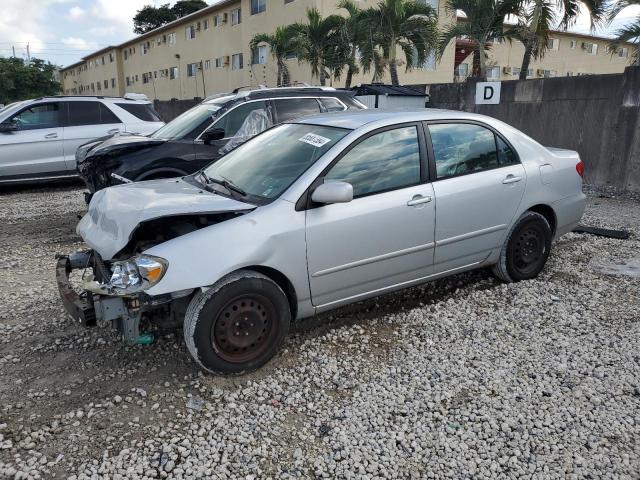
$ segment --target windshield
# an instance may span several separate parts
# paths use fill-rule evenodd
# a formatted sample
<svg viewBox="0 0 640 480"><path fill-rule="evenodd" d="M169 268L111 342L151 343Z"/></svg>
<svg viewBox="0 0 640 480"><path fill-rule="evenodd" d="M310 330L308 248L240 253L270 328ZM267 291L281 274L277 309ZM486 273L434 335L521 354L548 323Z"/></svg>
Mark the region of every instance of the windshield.
<svg viewBox="0 0 640 480"><path fill-rule="evenodd" d="M341 128L301 124L283 124L267 131L241 145L204 170L205 175L213 180L226 181L243 191L248 195L270 199L276 198L319 158L351 130Z"/></svg>
<svg viewBox="0 0 640 480"><path fill-rule="evenodd" d="M195 138L205 128L211 123L215 114L221 107L217 105L209 103L200 104L187 111L165 125L150 135L153 138L157 138L169 140L177 140L185 138Z"/></svg>

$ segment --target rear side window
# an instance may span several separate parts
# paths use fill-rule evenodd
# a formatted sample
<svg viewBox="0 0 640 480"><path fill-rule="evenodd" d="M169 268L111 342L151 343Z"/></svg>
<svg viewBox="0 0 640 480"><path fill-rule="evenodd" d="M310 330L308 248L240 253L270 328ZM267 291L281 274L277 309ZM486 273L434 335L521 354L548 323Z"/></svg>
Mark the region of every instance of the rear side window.
<svg viewBox="0 0 640 480"><path fill-rule="evenodd" d="M17 114L10 118L9 122L16 124L19 130L31 130L62 127L62 117L60 109L60 103L43 103L31 106L23 110Z"/></svg>
<svg viewBox="0 0 640 480"><path fill-rule="evenodd" d="M150 104L121 103L116 103L117 106L123 109L140 120L145 121L153 122L157 122L161 121L160 117Z"/></svg>
<svg viewBox="0 0 640 480"><path fill-rule="evenodd" d="M519 163L518 159L515 153L506 143L502 138L496 136L497 145L498 149L498 156L499 162L501 166L513 165Z"/></svg>
<svg viewBox="0 0 640 480"><path fill-rule="evenodd" d="M277 112L278 123L287 122L305 115L320 113L320 108L318 102L315 98L293 98L289 99L277 99L273 101Z"/></svg>
<svg viewBox="0 0 640 480"><path fill-rule="evenodd" d="M69 116L68 126L75 126L122 123L117 116L101 103L92 101L78 101L74 102L68 102Z"/></svg>
<svg viewBox="0 0 640 480"><path fill-rule="evenodd" d="M441 179L491 169L500 166L495 136L492 131L482 126L471 124L437 124L429 126L436 166L437 178ZM512 157L516 157L511 150Z"/></svg>
<svg viewBox="0 0 640 480"><path fill-rule="evenodd" d="M325 98L321 97L317 100L319 100L323 107L325 112L336 112L343 111L347 108L340 101L335 98L327 97Z"/></svg>

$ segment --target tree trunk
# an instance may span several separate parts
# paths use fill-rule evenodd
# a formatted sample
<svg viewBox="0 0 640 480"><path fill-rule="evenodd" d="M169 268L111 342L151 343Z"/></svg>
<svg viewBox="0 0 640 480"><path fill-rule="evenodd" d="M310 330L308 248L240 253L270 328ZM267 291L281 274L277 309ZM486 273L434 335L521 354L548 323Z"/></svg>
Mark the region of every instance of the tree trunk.
<svg viewBox="0 0 640 480"><path fill-rule="evenodd" d="M476 46L474 49L472 55L472 69L471 76L476 78L480 76L479 50Z"/></svg>
<svg viewBox="0 0 640 480"><path fill-rule="evenodd" d="M391 42L389 52L389 66L391 78L392 85L396 86L399 85L399 81L398 76L396 60L396 43L394 38Z"/></svg>
<svg viewBox="0 0 640 480"><path fill-rule="evenodd" d="M290 84L290 79L289 72L287 66L286 66L283 61L282 68L282 85L286 86Z"/></svg>
<svg viewBox="0 0 640 480"><path fill-rule="evenodd" d="M349 65L347 72L345 83L345 88L349 89L351 84L353 75L353 71L354 69L352 65Z"/></svg>
<svg viewBox="0 0 640 480"><path fill-rule="evenodd" d="M480 70L480 75L479 77L481 81L486 81L487 77L486 66L486 58L484 50L485 41L478 47L479 66Z"/></svg>
<svg viewBox="0 0 640 480"><path fill-rule="evenodd" d="M530 62L532 54L533 47L532 42L527 42L525 49L524 55L522 61L519 77L520 80L526 80Z"/></svg>
<svg viewBox="0 0 640 480"><path fill-rule="evenodd" d="M326 74L323 63L321 61L319 64L319 76L320 86L325 86L326 82Z"/></svg>
<svg viewBox="0 0 640 480"><path fill-rule="evenodd" d="M277 61L277 87L281 87L282 85L282 68L281 61L279 58Z"/></svg>

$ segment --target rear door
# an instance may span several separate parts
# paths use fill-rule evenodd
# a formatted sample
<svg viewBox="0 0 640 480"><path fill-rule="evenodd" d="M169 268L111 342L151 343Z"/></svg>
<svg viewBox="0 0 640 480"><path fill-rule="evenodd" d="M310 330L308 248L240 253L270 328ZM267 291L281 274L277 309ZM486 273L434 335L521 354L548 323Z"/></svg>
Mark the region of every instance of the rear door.
<svg viewBox="0 0 640 480"><path fill-rule="evenodd" d="M96 138L112 135L124 130L124 124L115 114L99 101L71 101L65 102L68 113L68 118L65 128L64 156L70 169L75 169L75 155L76 151L79 146Z"/></svg>
<svg viewBox="0 0 640 480"><path fill-rule="evenodd" d="M526 182L525 171L515 152L501 136L485 125L471 122L448 122L444 123L428 123L427 130L432 152L431 167L436 202L435 263L436 272L469 266L482 261L495 249L500 246L505 234L521 202Z"/></svg>
<svg viewBox="0 0 640 480"><path fill-rule="evenodd" d="M124 128L126 132L147 135L154 132L164 124L159 115L154 109L152 104L128 101L124 101L111 104L115 114L124 120ZM126 112L127 118L126 118L116 110L121 109ZM106 104L108 109L110 104Z"/></svg>
<svg viewBox="0 0 640 480"><path fill-rule="evenodd" d="M15 132L0 133L0 169L2 177L33 178L52 176L66 173L67 169L64 154L64 131L63 127L65 111L61 102L45 102L27 106L5 121L14 124L18 127Z"/></svg>

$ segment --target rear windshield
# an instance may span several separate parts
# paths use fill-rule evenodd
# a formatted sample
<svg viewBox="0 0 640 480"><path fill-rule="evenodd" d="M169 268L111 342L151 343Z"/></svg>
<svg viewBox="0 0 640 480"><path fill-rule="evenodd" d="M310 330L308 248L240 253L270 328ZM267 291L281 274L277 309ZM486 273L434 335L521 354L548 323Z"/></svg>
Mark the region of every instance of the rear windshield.
<svg viewBox="0 0 640 480"><path fill-rule="evenodd" d="M117 107L118 106L142 121L157 122L161 121L160 117L150 104L128 103L116 103Z"/></svg>

